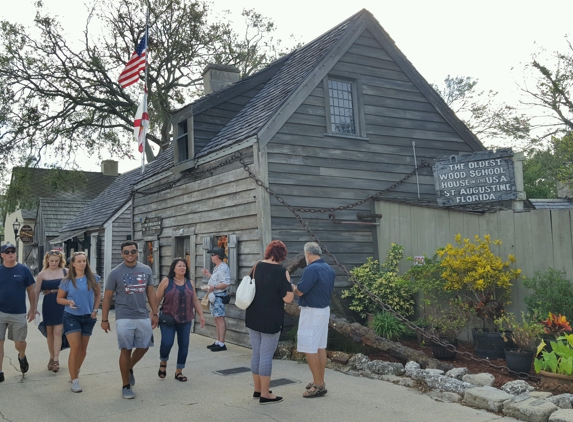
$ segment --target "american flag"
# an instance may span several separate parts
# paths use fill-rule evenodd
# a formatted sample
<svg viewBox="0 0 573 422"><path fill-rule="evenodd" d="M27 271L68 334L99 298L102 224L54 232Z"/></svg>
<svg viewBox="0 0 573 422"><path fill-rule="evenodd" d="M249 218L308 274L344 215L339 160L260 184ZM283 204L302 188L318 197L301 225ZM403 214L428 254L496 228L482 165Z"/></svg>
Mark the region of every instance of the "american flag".
<svg viewBox="0 0 573 422"><path fill-rule="evenodd" d="M149 118L147 106L147 89L145 89L142 101L138 107L135 117L134 122L134 134L135 138L138 142L138 149L141 154L144 150L144 144L149 125Z"/></svg>
<svg viewBox="0 0 573 422"><path fill-rule="evenodd" d="M132 56L121 73L118 80L121 87L125 89L127 87L135 83L139 80L139 73L145 69L147 49L147 31L146 31Z"/></svg>

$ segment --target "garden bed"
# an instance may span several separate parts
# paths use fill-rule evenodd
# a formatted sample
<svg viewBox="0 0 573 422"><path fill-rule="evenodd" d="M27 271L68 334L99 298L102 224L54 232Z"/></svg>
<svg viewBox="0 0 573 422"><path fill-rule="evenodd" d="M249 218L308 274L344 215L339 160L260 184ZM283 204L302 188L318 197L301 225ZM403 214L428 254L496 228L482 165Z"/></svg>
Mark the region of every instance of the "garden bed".
<svg viewBox="0 0 573 422"><path fill-rule="evenodd" d="M456 367L464 367L468 369L470 373L476 374L486 372L492 374L495 378L494 387L499 388L507 382L515 380L519 378L511 374L506 370L497 369L487 364L487 362L477 362L471 359L458 355L455 360L447 361L443 361L451 364ZM427 344L422 346L414 339L401 339L400 343L415 350L421 351L429 357L433 357L431 347ZM390 362L398 362L398 360L385 352L379 351L373 351L367 354L370 360L380 360ZM468 352L473 354L473 345L465 343L460 343L458 347L460 351ZM505 360L499 359L491 360L492 364L499 366L506 366ZM529 383L534 386L536 385L534 381L526 380ZM535 373L532 368L530 375L535 376Z"/></svg>

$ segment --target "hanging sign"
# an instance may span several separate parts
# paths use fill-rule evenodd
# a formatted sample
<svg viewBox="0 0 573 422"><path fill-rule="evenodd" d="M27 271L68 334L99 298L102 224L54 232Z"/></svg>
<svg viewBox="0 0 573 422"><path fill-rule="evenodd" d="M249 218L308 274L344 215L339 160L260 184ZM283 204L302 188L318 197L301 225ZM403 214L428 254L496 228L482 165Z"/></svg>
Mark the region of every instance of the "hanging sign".
<svg viewBox="0 0 573 422"><path fill-rule="evenodd" d="M25 244L27 244L33 241L34 232L31 226L26 224L22 226L19 232L19 237L21 241Z"/></svg>
<svg viewBox="0 0 573 422"><path fill-rule="evenodd" d="M507 150L489 151L481 151L475 153L449 156L436 160L433 169L438 205L443 207L501 201L515 199L517 195L513 162L512 158L513 154L512 149Z"/></svg>
<svg viewBox="0 0 573 422"><path fill-rule="evenodd" d="M146 218L142 223L142 233L144 238L150 236L156 236L160 235L162 228L162 217L152 217L150 218Z"/></svg>

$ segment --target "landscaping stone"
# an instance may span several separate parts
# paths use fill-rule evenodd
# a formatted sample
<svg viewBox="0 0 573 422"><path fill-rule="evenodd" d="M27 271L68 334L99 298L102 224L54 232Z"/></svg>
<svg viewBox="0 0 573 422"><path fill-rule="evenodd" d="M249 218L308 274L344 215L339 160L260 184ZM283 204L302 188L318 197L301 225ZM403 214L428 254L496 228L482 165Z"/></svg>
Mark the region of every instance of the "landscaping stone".
<svg viewBox="0 0 573 422"><path fill-rule="evenodd" d="M375 374L382 375L403 375L405 371L404 367L401 363L387 362L377 360L371 361L366 364L366 368L370 371Z"/></svg>
<svg viewBox="0 0 573 422"><path fill-rule="evenodd" d="M444 375L444 371L439 369L425 369L425 371L432 374L443 375Z"/></svg>
<svg viewBox="0 0 573 422"><path fill-rule="evenodd" d="M488 373L482 373L478 374L467 374L462 377L462 381L472 384L475 386L493 386L495 381L495 377Z"/></svg>
<svg viewBox="0 0 573 422"><path fill-rule="evenodd" d="M381 380L389 382L396 384L400 382L403 379L407 379L409 378L404 378L394 375L381 375L380 378Z"/></svg>
<svg viewBox="0 0 573 422"><path fill-rule="evenodd" d="M437 401L445 402L450 403L458 403L462 400L462 396L458 394L450 392L438 391L431 391L427 393L428 396Z"/></svg>
<svg viewBox="0 0 573 422"><path fill-rule="evenodd" d="M503 407L503 403L514 396L504 391L488 386L484 386L482 387L477 387L466 390L464 397L464 400L467 405L481 409L483 409L497 413L500 413Z"/></svg>
<svg viewBox="0 0 573 422"><path fill-rule="evenodd" d="M350 358L348 365L349 365L357 370L364 370L368 369L368 362L369 364L370 360L368 357L361 353L359 353Z"/></svg>
<svg viewBox="0 0 573 422"><path fill-rule="evenodd" d="M399 382L398 384L405 387L412 388L414 387L416 383L415 382L413 379L409 378L402 378Z"/></svg>
<svg viewBox="0 0 573 422"><path fill-rule="evenodd" d="M449 377L457 379L461 381L463 376L469 373L468 369L466 368L455 368L450 370L444 374L448 377Z"/></svg>
<svg viewBox="0 0 573 422"><path fill-rule="evenodd" d="M516 381L511 381L504 384L501 389L507 393L513 395L518 395L530 391L534 391L534 387L529 384L525 381L521 380L514 380Z"/></svg>
<svg viewBox="0 0 573 422"><path fill-rule="evenodd" d="M545 399L551 397L553 394L551 392L537 391L533 391L529 393L529 396L532 397L539 399Z"/></svg>
<svg viewBox="0 0 573 422"><path fill-rule="evenodd" d="M280 341L278 344L274 354L274 359L284 360L291 359L293 348L294 350L295 346L294 342L290 341Z"/></svg>
<svg viewBox="0 0 573 422"><path fill-rule="evenodd" d="M554 404L546 400L533 397L530 397L528 393L524 393L524 394L512 397L503 404L503 414L521 420L528 422L547 422L551 414L558 410L558 407Z"/></svg>
<svg viewBox="0 0 573 422"><path fill-rule="evenodd" d="M411 373L411 378L415 380L422 380L431 388L463 395L468 388L474 388L475 385L442 375L435 374L422 370L413 370ZM406 372L408 375L408 370Z"/></svg>
<svg viewBox="0 0 573 422"><path fill-rule="evenodd" d="M573 410L570 410L560 409L551 414L548 420L550 422L573 422Z"/></svg>
<svg viewBox="0 0 573 422"><path fill-rule="evenodd" d="M417 371L419 371L421 367L419 366L421 365L416 362L412 361L409 361L405 366L405 375L411 377L411 375Z"/></svg>
<svg viewBox="0 0 573 422"><path fill-rule="evenodd" d="M572 404L573 394L565 393L567 394L562 394L550 397L546 399L548 401L553 403L558 407L562 409L573 409L573 408Z"/></svg>

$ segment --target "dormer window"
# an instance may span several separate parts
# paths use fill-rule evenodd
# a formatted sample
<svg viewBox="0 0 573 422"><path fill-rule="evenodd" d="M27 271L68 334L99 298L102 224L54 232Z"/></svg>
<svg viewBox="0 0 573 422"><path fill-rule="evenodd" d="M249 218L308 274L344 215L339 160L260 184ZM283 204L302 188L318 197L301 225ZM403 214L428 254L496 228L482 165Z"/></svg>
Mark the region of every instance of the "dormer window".
<svg viewBox="0 0 573 422"><path fill-rule="evenodd" d="M173 171L178 172L186 170L194 166L194 143L193 120L192 108L188 107L180 114L173 117L172 123L173 127L174 161L174 166Z"/></svg>
<svg viewBox="0 0 573 422"><path fill-rule="evenodd" d="M177 144L177 150L178 154L177 161L180 162L188 160L190 158L189 151L188 138L189 140L188 124L187 120L178 123L177 138L176 140Z"/></svg>

